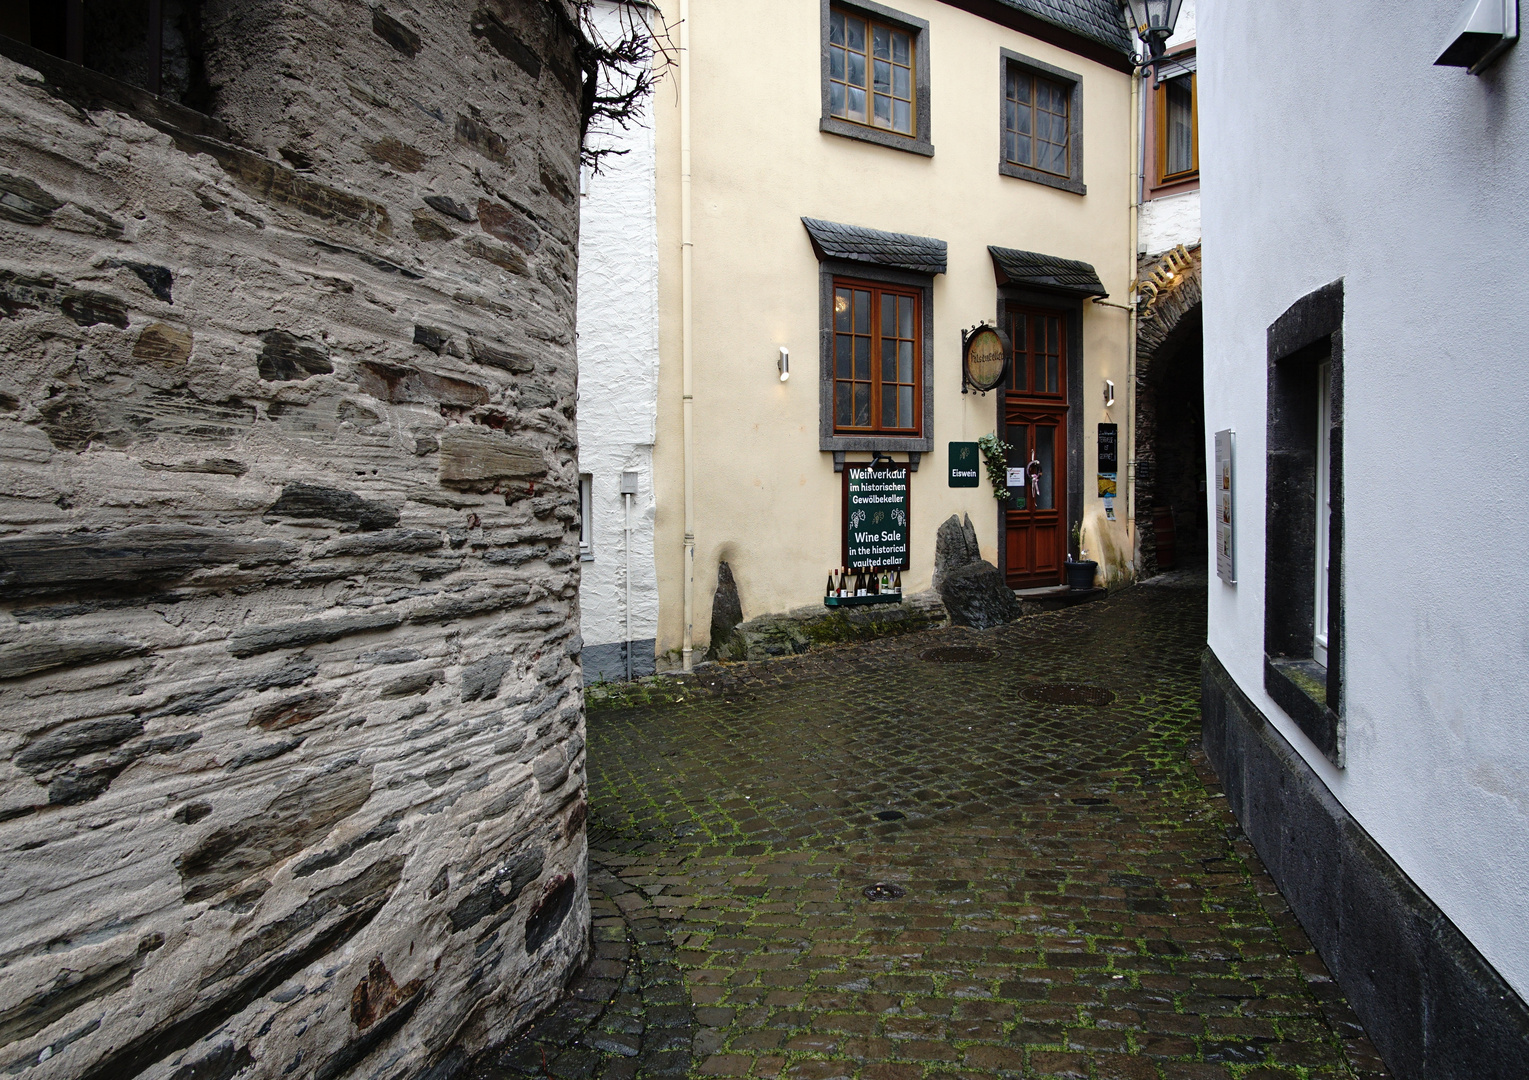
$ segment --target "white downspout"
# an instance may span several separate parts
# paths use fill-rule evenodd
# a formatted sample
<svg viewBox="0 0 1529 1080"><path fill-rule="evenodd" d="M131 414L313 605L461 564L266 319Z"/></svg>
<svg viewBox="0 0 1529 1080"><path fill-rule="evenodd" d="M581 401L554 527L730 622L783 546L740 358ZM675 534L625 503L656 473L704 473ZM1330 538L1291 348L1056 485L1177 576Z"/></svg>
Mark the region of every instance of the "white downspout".
<svg viewBox="0 0 1529 1080"><path fill-rule="evenodd" d="M630 509L633 496L623 490L622 496L624 521L623 561L624 591L624 632L626 663L626 681L631 682L633 677L632 648L631 575L631 560L632 530Z"/></svg>
<svg viewBox="0 0 1529 1080"><path fill-rule="evenodd" d="M682 390L684 494L683 615L682 666L685 671L692 670L694 605L695 510L694 501L693 412L693 326L691 183L691 135L689 33L689 0L679 0L680 33L679 54L680 130L682 353Z"/></svg>
<svg viewBox="0 0 1529 1080"><path fill-rule="evenodd" d="M1138 313L1132 296L1128 294L1129 314L1126 381L1127 473L1125 488L1125 523L1133 570L1140 572L1139 555L1136 549L1138 535L1132 511L1135 504L1136 463L1135 384L1137 355ZM1130 209L1129 214L1128 280L1136 281L1138 270L1139 217L1141 202L1144 147L1145 97L1142 93L1142 75L1133 68L1131 104L1132 125Z"/></svg>

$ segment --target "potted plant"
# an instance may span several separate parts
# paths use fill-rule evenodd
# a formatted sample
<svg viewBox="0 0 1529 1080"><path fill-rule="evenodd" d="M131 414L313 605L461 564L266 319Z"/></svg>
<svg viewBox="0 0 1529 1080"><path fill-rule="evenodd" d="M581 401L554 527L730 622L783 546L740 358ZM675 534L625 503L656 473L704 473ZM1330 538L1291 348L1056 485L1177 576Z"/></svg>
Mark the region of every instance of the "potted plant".
<svg viewBox="0 0 1529 1080"><path fill-rule="evenodd" d="M1082 547L1083 527L1080 520L1072 526L1069 557L1064 565L1066 582L1069 588L1076 590L1088 590L1093 588L1098 565L1095 561L1086 559L1086 550ZM1076 553L1075 559L1072 553Z"/></svg>

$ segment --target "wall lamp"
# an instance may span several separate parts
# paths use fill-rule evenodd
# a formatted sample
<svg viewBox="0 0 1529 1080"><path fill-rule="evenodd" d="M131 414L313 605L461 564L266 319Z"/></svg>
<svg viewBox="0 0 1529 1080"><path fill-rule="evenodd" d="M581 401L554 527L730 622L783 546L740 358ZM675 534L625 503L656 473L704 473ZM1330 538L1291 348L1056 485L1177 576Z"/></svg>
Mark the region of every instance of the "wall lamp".
<svg viewBox="0 0 1529 1080"><path fill-rule="evenodd" d="M778 364L779 376L780 382L787 382L790 376L790 356L789 349L782 345L779 349Z"/></svg>
<svg viewBox="0 0 1529 1080"><path fill-rule="evenodd" d="M1167 39L1173 34L1182 0L1126 0L1134 30L1147 50L1147 56L1141 66L1151 66L1155 75L1157 67L1165 52Z"/></svg>
<svg viewBox="0 0 1529 1080"><path fill-rule="evenodd" d="M1113 406L1115 402L1115 383L1111 380L1105 378L1103 391L1104 405L1107 408Z"/></svg>
<svg viewBox="0 0 1529 1080"><path fill-rule="evenodd" d="M1443 50L1435 62L1435 66L1466 67L1471 74L1480 74L1518 40L1518 0L1468 0L1457 19Z"/></svg>

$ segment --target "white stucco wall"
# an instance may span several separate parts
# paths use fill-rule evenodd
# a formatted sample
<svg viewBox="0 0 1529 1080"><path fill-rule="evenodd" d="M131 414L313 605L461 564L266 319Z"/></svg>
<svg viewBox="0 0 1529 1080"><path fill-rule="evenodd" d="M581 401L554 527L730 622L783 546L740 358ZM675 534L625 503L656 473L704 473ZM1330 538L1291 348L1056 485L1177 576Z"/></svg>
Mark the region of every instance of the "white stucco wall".
<svg viewBox="0 0 1529 1080"><path fill-rule="evenodd" d="M1180 244L1192 246L1201 240L1200 192L1195 190L1162 197L1145 202L1140 211L1138 230L1138 248L1143 255L1152 256L1164 252Z"/></svg>
<svg viewBox="0 0 1529 1080"><path fill-rule="evenodd" d="M1529 450L1523 302L1529 282L1529 50L1522 43L1484 77L1432 65L1457 14L1459 0L1287 0L1279 5L1209 2L1200 38L1207 434L1229 426L1238 432L1238 586L1211 581L1209 641L1221 663L1357 819L1523 996L1529 996L1529 592ZM1346 606L1347 768L1331 767L1262 690L1266 328L1297 298L1337 278L1344 278L1344 591Z"/></svg>
<svg viewBox="0 0 1529 1080"><path fill-rule="evenodd" d="M637 672L651 672L659 603L653 554L654 493L652 475L658 367L658 281L654 129L651 110L645 110L639 122L623 131L590 134L590 142L627 151L605 157L598 174L586 168L581 179L581 229L578 279L579 469L592 477L592 558L583 563L580 595L586 678L610 677L615 647L628 640L640 643L632 652ZM639 472L639 492L631 501L631 606L629 630L626 615L626 559L621 475L625 469ZM624 5L597 0L593 13L597 28L611 41L622 33L621 20L634 18Z"/></svg>

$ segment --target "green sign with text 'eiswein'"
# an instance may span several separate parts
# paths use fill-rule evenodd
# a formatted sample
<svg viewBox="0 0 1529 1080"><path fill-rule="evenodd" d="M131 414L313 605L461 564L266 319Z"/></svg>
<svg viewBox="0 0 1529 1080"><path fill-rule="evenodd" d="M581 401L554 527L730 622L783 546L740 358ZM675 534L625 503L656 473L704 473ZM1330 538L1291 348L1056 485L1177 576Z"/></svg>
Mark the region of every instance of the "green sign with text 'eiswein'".
<svg viewBox="0 0 1529 1080"><path fill-rule="evenodd" d="M948 486L952 488L974 488L979 486L979 471L978 444L974 442L949 442L948 447Z"/></svg>
<svg viewBox="0 0 1529 1080"><path fill-rule="evenodd" d="M844 565L851 567L909 568L909 472L905 464L878 467L846 465L844 511L845 533Z"/></svg>

